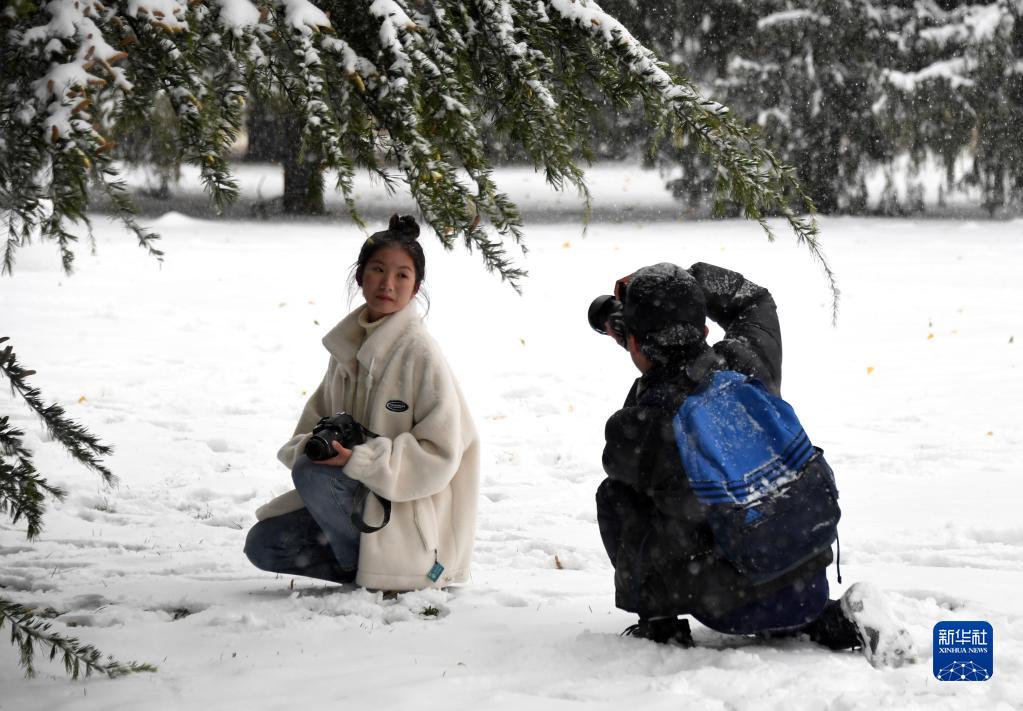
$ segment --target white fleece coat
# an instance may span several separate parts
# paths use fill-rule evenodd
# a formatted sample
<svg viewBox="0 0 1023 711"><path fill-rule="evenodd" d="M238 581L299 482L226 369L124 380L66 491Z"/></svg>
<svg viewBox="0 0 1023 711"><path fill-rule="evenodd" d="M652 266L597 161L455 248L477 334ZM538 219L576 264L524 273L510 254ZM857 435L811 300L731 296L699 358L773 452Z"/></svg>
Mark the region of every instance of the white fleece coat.
<svg viewBox="0 0 1023 711"><path fill-rule="evenodd" d="M346 393L353 387L360 363L369 376L363 425L380 436L356 447L343 472L393 503L390 523L380 531L361 535L356 583L364 587L389 590L411 590L463 582L467 579L474 540L479 484L479 443L476 429L460 389L440 349L423 324L414 302L386 319L364 339L357 318L365 306L354 310L322 339L331 357L323 381L307 402L291 440L278 453L279 460L290 469L302 451L318 418L342 411ZM295 493L289 493L262 508L256 516L278 515L303 505ZM363 513L366 524L379 525L383 511L375 496L369 496ZM426 576L437 561L445 568L435 583Z"/></svg>

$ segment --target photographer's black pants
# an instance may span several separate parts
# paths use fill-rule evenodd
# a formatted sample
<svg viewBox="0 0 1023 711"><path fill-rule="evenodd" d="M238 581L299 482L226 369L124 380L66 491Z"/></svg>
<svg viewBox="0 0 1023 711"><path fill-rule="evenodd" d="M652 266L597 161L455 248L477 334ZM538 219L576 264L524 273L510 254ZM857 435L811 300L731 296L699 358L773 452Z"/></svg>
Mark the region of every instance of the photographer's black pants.
<svg viewBox="0 0 1023 711"><path fill-rule="evenodd" d="M727 561L717 557L712 550L695 556L688 549L683 553L678 541L693 540L690 523L668 516L658 509L651 498L618 481L606 478L598 489L596 497L598 523L604 547L615 569L616 606L644 617L691 615L707 626L725 633L746 634L776 630L790 630L809 623L821 615L828 600L828 586L825 570L829 557L811 571L782 579L769 586L754 586Z"/></svg>

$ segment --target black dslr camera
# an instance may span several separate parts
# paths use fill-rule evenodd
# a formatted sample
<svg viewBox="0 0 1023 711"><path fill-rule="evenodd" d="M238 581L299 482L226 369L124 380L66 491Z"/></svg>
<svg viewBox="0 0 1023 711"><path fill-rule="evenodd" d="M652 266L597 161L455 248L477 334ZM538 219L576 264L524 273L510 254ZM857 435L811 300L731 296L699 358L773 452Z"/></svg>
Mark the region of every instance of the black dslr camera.
<svg viewBox="0 0 1023 711"><path fill-rule="evenodd" d="M592 301L588 310L588 323L597 332L603 335L611 335L619 345L627 348L626 341L626 330L624 316L624 303L627 299L628 285L632 275L630 274L618 280L615 284L614 295L601 295Z"/></svg>
<svg viewBox="0 0 1023 711"><path fill-rule="evenodd" d="M611 329L621 334L624 329L623 312L623 304L612 295L602 295L594 299L588 310L588 317L589 325L597 332L603 335L609 335L604 325L609 322Z"/></svg>
<svg viewBox="0 0 1023 711"><path fill-rule="evenodd" d="M337 441L348 450L367 441L367 436L373 436L371 432L358 423L351 415L345 412L339 412L332 416L320 418L312 431L312 435L306 444L304 452L311 461L323 461L334 457L337 453L330 443Z"/></svg>
<svg viewBox="0 0 1023 711"><path fill-rule="evenodd" d="M612 295L602 295L594 299L588 310L588 323L597 332L603 335L610 335L621 345L625 348L625 327L622 302ZM605 323L611 330L606 330Z"/></svg>

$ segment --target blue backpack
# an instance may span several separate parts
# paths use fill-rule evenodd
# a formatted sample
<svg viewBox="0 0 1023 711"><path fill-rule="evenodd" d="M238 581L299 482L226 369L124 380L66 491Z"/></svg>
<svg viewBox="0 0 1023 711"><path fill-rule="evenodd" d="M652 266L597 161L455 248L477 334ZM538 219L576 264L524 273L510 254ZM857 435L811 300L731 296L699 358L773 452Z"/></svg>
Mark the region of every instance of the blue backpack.
<svg viewBox="0 0 1023 711"><path fill-rule="evenodd" d="M768 583L828 550L837 537L837 524L840 517L834 475L819 448L814 448L789 403L770 393L760 381L734 371L717 371L710 374L682 403L673 419L675 437L685 473L712 530L716 543L728 561L756 584Z"/></svg>

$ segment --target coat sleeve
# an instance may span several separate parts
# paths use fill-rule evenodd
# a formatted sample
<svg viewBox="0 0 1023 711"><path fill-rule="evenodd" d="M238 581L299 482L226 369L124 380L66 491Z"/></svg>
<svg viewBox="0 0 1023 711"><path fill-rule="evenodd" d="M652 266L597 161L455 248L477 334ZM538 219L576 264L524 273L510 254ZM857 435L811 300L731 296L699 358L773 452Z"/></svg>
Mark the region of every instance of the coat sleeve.
<svg viewBox="0 0 1023 711"><path fill-rule="evenodd" d="M677 509L682 491L680 462L672 422L672 411L661 406L640 403L624 407L611 416L605 426L605 445L602 461L603 467L609 478L619 481L665 505L665 513L673 513Z"/></svg>
<svg viewBox="0 0 1023 711"><path fill-rule="evenodd" d="M724 339L713 347L725 360L729 368L757 378L776 394L780 392L782 371L782 351L781 330L775 302L769 291L745 278L739 273L705 263L697 263L688 269L700 285L706 298L708 317L725 329Z"/></svg>
<svg viewBox="0 0 1023 711"><path fill-rule="evenodd" d="M352 456L343 469L346 475L365 484L373 492L392 501L410 501L434 495L445 489L460 467L463 455L475 439L475 430L453 376L442 358L427 351L415 365L415 397L413 409L414 424L411 430L391 438L378 436L354 448Z"/></svg>
<svg viewBox="0 0 1023 711"><path fill-rule="evenodd" d="M329 392L329 388L335 363L332 357L328 364L327 370L320 384L308 400L305 405L291 439L281 447L277 454L278 460L290 470L294 467L295 462L304 449L306 444L317 421L322 417L334 414L331 410L331 403L343 402L343 396Z"/></svg>

